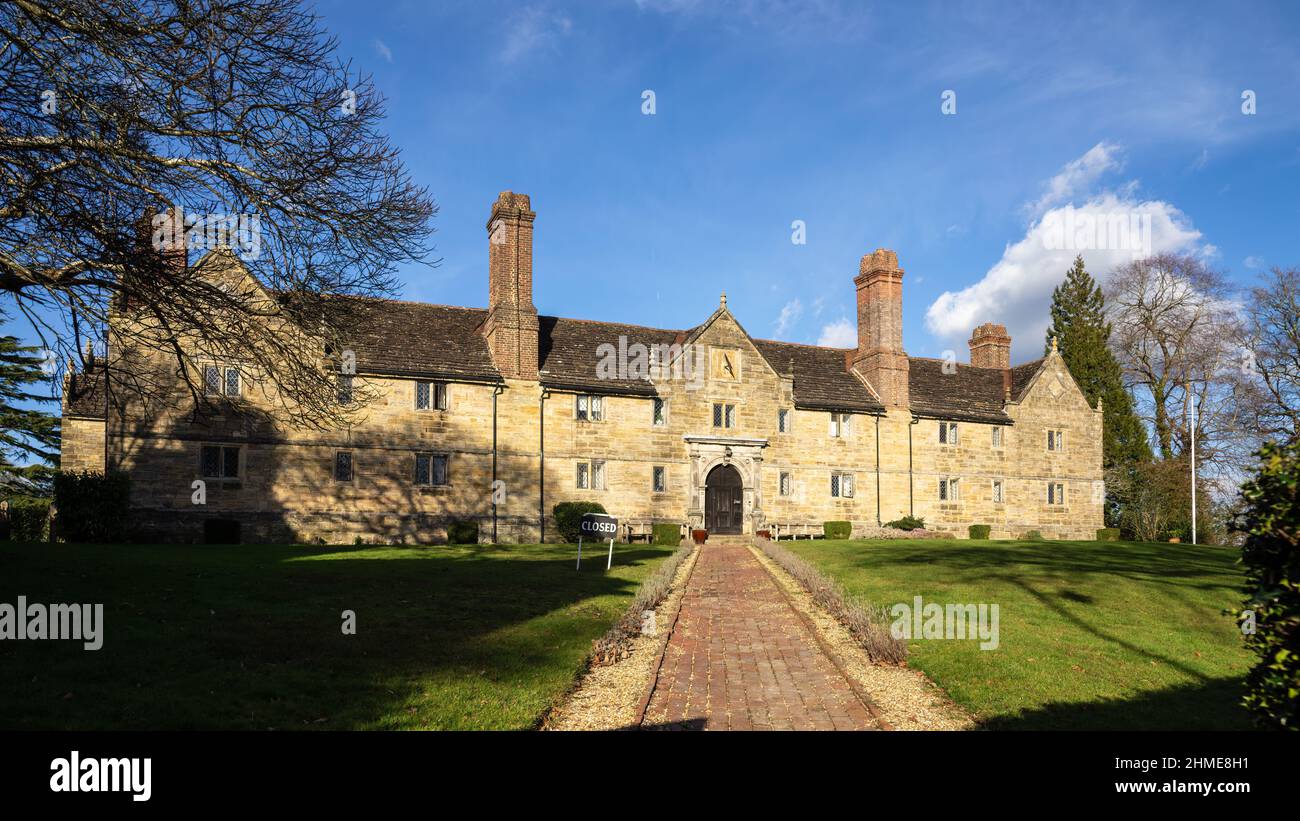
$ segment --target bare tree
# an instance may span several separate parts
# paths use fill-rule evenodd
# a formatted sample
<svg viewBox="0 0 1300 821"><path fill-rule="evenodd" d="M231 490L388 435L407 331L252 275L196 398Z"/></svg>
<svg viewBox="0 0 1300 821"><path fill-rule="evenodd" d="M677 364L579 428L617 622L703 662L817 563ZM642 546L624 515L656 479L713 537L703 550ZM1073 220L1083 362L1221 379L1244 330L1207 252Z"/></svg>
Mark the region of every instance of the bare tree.
<svg viewBox="0 0 1300 821"><path fill-rule="evenodd" d="M1239 454L1244 432L1236 339L1240 332L1240 312L1223 277L1192 256L1159 255L1126 264L1111 274L1106 296L1109 318L1115 328L1111 343L1124 369L1126 382L1134 391L1138 409L1153 430L1159 457L1166 460L1188 454L1191 444L1192 403L1196 405L1198 459L1212 466L1231 461Z"/></svg>
<svg viewBox="0 0 1300 821"><path fill-rule="evenodd" d="M1245 411L1249 423L1262 438L1285 442L1300 439L1300 270L1273 268L1250 293L1246 306L1241 343L1240 366L1248 389Z"/></svg>
<svg viewBox="0 0 1300 821"><path fill-rule="evenodd" d="M234 349L292 421L318 425L334 424L339 410L325 352L346 349L345 296L384 296L395 292L394 267L409 260L430 264L429 221L437 209L427 191L411 182L398 153L379 129L385 110L372 82L335 58L336 44L295 0L11 0L0 5L0 292L30 323L47 347L88 367L87 336L102 349L110 314L129 316L131 322L115 323L113 345L152 345L170 355L172 380L179 378L199 408L206 400L195 357L228 355ZM231 245L261 286L244 287L184 263L198 257L198 246ZM123 373L118 381L129 390L162 390L151 378ZM168 245L164 230L182 213L185 245ZM160 212L172 221L140 219Z"/></svg>

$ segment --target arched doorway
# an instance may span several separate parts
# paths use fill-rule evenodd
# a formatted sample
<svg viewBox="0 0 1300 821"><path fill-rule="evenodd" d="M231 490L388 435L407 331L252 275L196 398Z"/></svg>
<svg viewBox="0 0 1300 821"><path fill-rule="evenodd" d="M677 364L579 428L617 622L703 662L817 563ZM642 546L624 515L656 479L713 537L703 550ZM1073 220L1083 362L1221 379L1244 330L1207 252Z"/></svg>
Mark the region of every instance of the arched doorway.
<svg viewBox="0 0 1300 821"><path fill-rule="evenodd" d="M724 464L717 466L710 471L706 479L705 506L705 528L712 534L741 534L743 529L743 483L740 475L734 466Z"/></svg>

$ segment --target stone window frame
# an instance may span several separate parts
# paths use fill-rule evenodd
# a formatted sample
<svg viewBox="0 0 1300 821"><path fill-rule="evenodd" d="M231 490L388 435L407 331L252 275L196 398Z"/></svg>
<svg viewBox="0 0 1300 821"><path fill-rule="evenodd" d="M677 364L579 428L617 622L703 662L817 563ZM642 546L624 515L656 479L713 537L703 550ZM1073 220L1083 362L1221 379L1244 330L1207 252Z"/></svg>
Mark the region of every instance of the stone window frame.
<svg viewBox="0 0 1300 821"><path fill-rule="evenodd" d="M448 410L449 404L449 389L447 381L431 380L416 380L414 387L414 408L418 411L427 412ZM421 405L421 389L425 390L424 405Z"/></svg>
<svg viewBox="0 0 1300 821"><path fill-rule="evenodd" d="M788 408L779 408L777 413L778 417L777 432L781 434L787 434L791 433L792 423L792 411Z"/></svg>
<svg viewBox="0 0 1300 821"><path fill-rule="evenodd" d="M939 444L949 447L960 447L960 432L959 423L953 421L939 420L938 437Z"/></svg>
<svg viewBox="0 0 1300 821"><path fill-rule="evenodd" d="M237 366L214 361L201 362L203 377L203 393L205 397L212 398L238 399L242 397L244 382L242 373ZM232 375L234 379L234 392L230 391Z"/></svg>
<svg viewBox="0 0 1300 821"><path fill-rule="evenodd" d="M714 402L711 421L713 422L712 428L728 430L735 429L736 425L736 404L729 402Z"/></svg>
<svg viewBox="0 0 1300 821"><path fill-rule="evenodd" d="M652 467L652 492L659 493L667 493L667 467L659 464Z"/></svg>
<svg viewBox="0 0 1300 821"><path fill-rule="evenodd" d="M584 422L602 422L606 420L604 397L598 394L576 394L574 405L574 420Z"/></svg>
<svg viewBox="0 0 1300 821"><path fill-rule="evenodd" d="M352 483L355 478L355 465L354 452L350 450L337 450L334 455L333 478L336 483ZM346 478L340 478L340 465L343 463L341 457L346 457L347 474Z"/></svg>
<svg viewBox="0 0 1300 821"><path fill-rule="evenodd" d="M1006 489L1005 480L1001 478L991 480L991 499L994 504L1006 504Z"/></svg>
<svg viewBox="0 0 1300 821"><path fill-rule="evenodd" d="M446 452L428 451L417 451L414 455L414 465L413 482L415 486L423 488L432 488L447 487L451 485L450 466L450 454ZM437 474L436 465L440 459L443 465L441 482L437 481ZM421 464L423 460L427 463L426 480L421 481Z"/></svg>
<svg viewBox="0 0 1300 821"><path fill-rule="evenodd" d="M947 476L943 478L939 479L938 490L938 501L943 504L959 504L961 500L960 477Z"/></svg>
<svg viewBox="0 0 1300 821"><path fill-rule="evenodd" d="M1064 433L1063 429L1057 428L1050 428L1046 430L1047 435L1047 439L1045 443L1045 452L1052 453L1065 453Z"/></svg>
<svg viewBox="0 0 1300 821"><path fill-rule="evenodd" d="M785 497L790 497L792 494L792 473L789 471L779 471L778 476L778 496Z"/></svg>
<svg viewBox="0 0 1300 821"><path fill-rule="evenodd" d="M225 443L209 443L200 443L198 471L199 477L204 480L231 481L238 481L242 479L245 468L245 460L242 446ZM206 473L205 466L206 461L204 451L213 448L217 449L219 453L218 457L220 461L219 474L213 475ZM233 475L227 473L229 451L235 451L235 471Z"/></svg>
<svg viewBox="0 0 1300 821"><path fill-rule="evenodd" d="M1067 498L1066 483L1063 481L1057 481L1053 480L1046 483L1046 504L1051 507L1065 507Z"/></svg>
<svg viewBox="0 0 1300 821"><path fill-rule="evenodd" d="M851 437L853 427L851 421L852 414L841 412L831 412L829 433L831 438L846 439Z"/></svg>
<svg viewBox="0 0 1300 821"><path fill-rule="evenodd" d="M603 491L608 489L608 468L607 460L596 459L577 460L575 464L575 489L582 490Z"/></svg>
<svg viewBox="0 0 1300 821"><path fill-rule="evenodd" d="M654 397L652 400L652 427L666 427L668 424L669 404L667 399L662 397Z"/></svg>
<svg viewBox="0 0 1300 821"><path fill-rule="evenodd" d="M854 473L849 471L832 471L831 475L830 492L832 498L851 499L855 497L855 486Z"/></svg>
<svg viewBox="0 0 1300 821"><path fill-rule="evenodd" d="M991 447L995 450L1001 450L1005 448L1006 444L1006 437L1004 428L998 424L991 427Z"/></svg>

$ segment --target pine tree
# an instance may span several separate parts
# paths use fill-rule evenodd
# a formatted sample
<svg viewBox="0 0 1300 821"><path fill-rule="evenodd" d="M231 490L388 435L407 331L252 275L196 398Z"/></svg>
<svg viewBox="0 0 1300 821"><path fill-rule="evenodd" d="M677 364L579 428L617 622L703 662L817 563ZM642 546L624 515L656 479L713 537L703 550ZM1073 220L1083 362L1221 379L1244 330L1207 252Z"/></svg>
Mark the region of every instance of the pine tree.
<svg viewBox="0 0 1300 821"><path fill-rule="evenodd" d="M33 392L30 388L48 380L43 367L44 359L39 348L21 345L18 339L12 336L0 336L0 482L18 477L41 488L49 481L52 463L56 462L60 438L60 417L33 407L18 407L19 403L48 403L54 401L50 395ZM20 466L16 462L28 462Z"/></svg>
<svg viewBox="0 0 1300 821"><path fill-rule="evenodd" d="M1082 256L1078 256L1063 283L1054 290L1051 308L1051 324L1048 330L1045 350L1050 351L1052 338L1056 338L1061 355L1092 406L1102 399L1104 414L1103 439L1103 465L1109 475L1118 470L1125 471L1151 460L1152 454L1147 433L1135 412L1132 397L1123 385L1121 366L1108 345L1112 327L1105 318L1105 301L1101 288L1086 270ZM1118 514L1114 500L1107 506L1108 522L1113 522Z"/></svg>

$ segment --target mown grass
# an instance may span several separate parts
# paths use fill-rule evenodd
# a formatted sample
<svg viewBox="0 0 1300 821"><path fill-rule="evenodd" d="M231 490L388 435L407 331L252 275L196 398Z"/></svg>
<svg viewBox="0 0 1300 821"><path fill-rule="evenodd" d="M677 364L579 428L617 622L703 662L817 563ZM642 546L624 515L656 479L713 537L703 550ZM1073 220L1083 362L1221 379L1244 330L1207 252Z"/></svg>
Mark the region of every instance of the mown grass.
<svg viewBox="0 0 1300 821"><path fill-rule="evenodd" d="M1000 647L982 652L978 642L911 638L909 664L924 671L991 729L1249 729L1249 717L1239 705L1243 677L1251 662L1234 621L1222 611L1239 603L1243 581L1235 549L1207 546L1113 542L919 540L915 541L824 541L787 543L791 549L839 580L847 590L880 605L910 604L918 594L927 603L998 603L1000 616Z"/></svg>
<svg viewBox="0 0 1300 821"><path fill-rule="evenodd" d="M673 550L661 546L619 546L612 571L605 573L603 555L574 570L575 547L563 545L340 548L297 546L0 545L0 601L104 603L104 648L91 653L72 641L0 641L0 728L122 729L179 728L288 729L528 729L571 684L594 640L605 632L627 607L641 580ZM342 611L356 612L357 635L342 634Z"/></svg>

